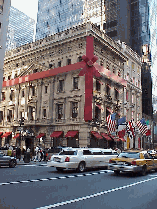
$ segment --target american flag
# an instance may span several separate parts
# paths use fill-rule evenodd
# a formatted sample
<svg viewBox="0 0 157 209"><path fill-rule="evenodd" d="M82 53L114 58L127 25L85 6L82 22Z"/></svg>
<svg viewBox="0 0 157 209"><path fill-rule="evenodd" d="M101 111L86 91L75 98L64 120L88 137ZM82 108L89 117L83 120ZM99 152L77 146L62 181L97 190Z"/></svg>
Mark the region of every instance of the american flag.
<svg viewBox="0 0 157 209"><path fill-rule="evenodd" d="M139 130L142 134L142 135L146 134L146 133L148 130L146 123L144 118L140 119L142 120L136 122L137 127L138 125Z"/></svg>
<svg viewBox="0 0 157 209"><path fill-rule="evenodd" d="M127 134L128 132L128 136L130 139L134 139L132 138L135 137L135 128L133 122L133 120L129 120L131 121L127 122L126 129Z"/></svg>
<svg viewBox="0 0 157 209"><path fill-rule="evenodd" d="M109 116L108 115L106 119L108 126L108 133L110 133L111 135L111 133L116 131L116 120L112 120L111 113Z"/></svg>

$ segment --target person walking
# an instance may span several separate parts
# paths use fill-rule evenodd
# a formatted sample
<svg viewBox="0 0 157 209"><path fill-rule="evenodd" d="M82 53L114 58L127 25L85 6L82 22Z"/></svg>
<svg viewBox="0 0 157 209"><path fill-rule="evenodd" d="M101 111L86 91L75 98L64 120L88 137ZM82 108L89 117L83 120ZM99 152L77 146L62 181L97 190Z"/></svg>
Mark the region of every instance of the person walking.
<svg viewBox="0 0 157 209"><path fill-rule="evenodd" d="M38 153L39 149L38 145L35 149L35 155L34 162L35 162L40 159L38 159Z"/></svg>
<svg viewBox="0 0 157 209"><path fill-rule="evenodd" d="M16 159L19 159L20 162L21 156L21 150L18 146L16 149Z"/></svg>

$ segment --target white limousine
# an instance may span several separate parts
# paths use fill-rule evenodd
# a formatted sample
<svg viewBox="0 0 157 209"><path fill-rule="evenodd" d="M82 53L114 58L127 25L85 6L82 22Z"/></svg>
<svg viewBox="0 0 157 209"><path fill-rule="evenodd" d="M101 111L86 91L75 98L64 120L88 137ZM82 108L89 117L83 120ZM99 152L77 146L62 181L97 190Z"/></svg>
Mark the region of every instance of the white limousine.
<svg viewBox="0 0 157 209"><path fill-rule="evenodd" d="M107 167L110 159L118 156L117 152L116 154L112 149L90 148L63 148L63 150L59 153L55 155L52 155L50 159L47 163L47 166L52 167L57 167L55 168L59 171L61 171L65 169L77 169L78 172L83 172L86 168L103 167Z"/></svg>

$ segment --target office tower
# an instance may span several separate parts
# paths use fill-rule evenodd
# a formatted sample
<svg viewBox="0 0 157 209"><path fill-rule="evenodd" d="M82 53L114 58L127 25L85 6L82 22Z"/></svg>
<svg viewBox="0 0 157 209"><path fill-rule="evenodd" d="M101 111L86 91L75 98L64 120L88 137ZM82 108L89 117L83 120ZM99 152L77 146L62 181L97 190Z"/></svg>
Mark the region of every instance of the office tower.
<svg viewBox="0 0 157 209"><path fill-rule="evenodd" d="M56 1L48 0L39 0L38 3L38 13L37 17L36 36L36 40L38 40L53 34L56 33L60 32L69 28L85 22L90 21L95 24L99 25L99 26L103 24L105 20L105 16L104 15L105 9L104 4L102 0L95 0L97 1L90 0L86 1L82 0L76 1L78 0L54 0Z"/></svg>
<svg viewBox="0 0 157 209"><path fill-rule="evenodd" d="M8 23L9 11L11 3L11 1L9 0L0 0L0 93L1 93L3 77L3 65L5 53L6 42L7 32ZM1 101L1 96L0 99Z"/></svg>
<svg viewBox="0 0 157 209"><path fill-rule="evenodd" d="M9 21L7 37L6 50L10 50L14 48L18 47L27 43L33 42L35 20L34 20L22 12L12 6L11 5L10 10Z"/></svg>

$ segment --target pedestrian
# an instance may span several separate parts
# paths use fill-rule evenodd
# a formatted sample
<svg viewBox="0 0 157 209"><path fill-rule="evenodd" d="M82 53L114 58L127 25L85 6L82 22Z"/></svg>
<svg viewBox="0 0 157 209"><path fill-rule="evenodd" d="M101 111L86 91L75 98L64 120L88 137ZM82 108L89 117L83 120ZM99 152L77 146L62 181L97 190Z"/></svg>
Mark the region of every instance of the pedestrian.
<svg viewBox="0 0 157 209"><path fill-rule="evenodd" d="M44 160L43 159L43 151L44 150L40 149L40 161Z"/></svg>
<svg viewBox="0 0 157 209"><path fill-rule="evenodd" d="M21 156L21 150L18 146L16 149L16 159L19 159L20 162Z"/></svg>
<svg viewBox="0 0 157 209"><path fill-rule="evenodd" d="M35 163L38 158L38 154L39 148L40 147L36 146L35 151L35 155L34 162L35 160Z"/></svg>

